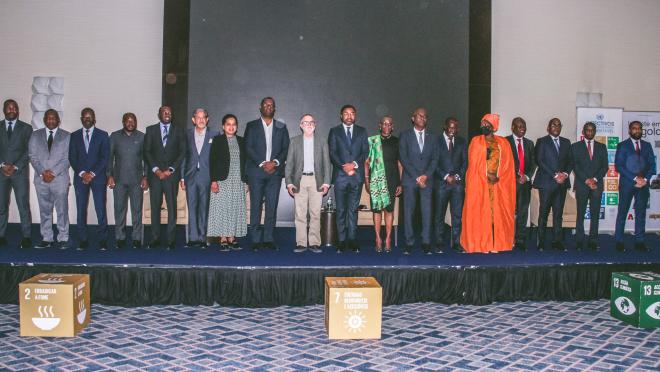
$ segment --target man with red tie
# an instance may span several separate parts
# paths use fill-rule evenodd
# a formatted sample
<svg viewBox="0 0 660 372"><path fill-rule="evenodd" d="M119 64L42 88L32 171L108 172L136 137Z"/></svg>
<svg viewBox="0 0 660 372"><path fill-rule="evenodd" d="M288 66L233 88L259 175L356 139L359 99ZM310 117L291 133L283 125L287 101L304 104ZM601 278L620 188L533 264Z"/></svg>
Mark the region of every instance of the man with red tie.
<svg viewBox="0 0 660 372"><path fill-rule="evenodd" d="M511 147L514 157L516 173L516 210L515 233L515 242L514 249L526 251L527 225L529 207L531 195L531 180L536 168L534 153L534 142L524 137L526 133L526 122L522 117L517 117L512 120L511 128L512 134L506 137Z"/></svg>

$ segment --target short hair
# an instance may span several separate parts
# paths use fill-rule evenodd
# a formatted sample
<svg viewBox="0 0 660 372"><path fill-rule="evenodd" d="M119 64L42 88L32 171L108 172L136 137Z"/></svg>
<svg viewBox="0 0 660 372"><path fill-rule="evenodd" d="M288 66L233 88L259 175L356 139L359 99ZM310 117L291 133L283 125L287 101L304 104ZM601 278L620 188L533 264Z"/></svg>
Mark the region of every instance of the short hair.
<svg viewBox="0 0 660 372"><path fill-rule="evenodd" d="M352 105L350 104L346 104L342 106L340 110L340 114L342 114L346 109L350 108L355 112L357 112L356 108Z"/></svg>
<svg viewBox="0 0 660 372"><path fill-rule="evenodd" d="M305 116L309 116L313 117L313 115L309 113L305 113L300 117L299 122L303 123L302 122L302 120Z"/></svg>
<svg viewBox="0 0 660 372"><path fill-rule="evenodd" d="M205 117L209 118L207 117L209 116L207 110L202 108L198 108L194 110L193 115L194 116L199 112L203 112L205 116Z"/></svg>
<svg viewBox="0 0 660 372"><path fill-rule="evenodd" d="M521 117L515 117L512 121L512 125L517 122L521 122L522 124L526 125L526 121Z"/></svg>
<svg viewBox="0 0 660 372"><path fill-rule="evenodd" d="M449 123L453 121L457 123L458 125L458 119L452 116L450 116L446 118L444 122L444 126L446 129L449 125Z"/></svg>
<svg viewBox="0 0 660 372"><path fill-rule="evenodd" d="M643 126L643 124L639 121L636 120L629 123L629 129L631 129L634 124L640 124L638 125Z"/></svg>
<svg viewBox="0 0 660 372"><path fill-rule="evenodd" d="M553 117L555 118L550 119L548 123L548 125L551 125L552 122L556 120L559 121L560 125L561 124L561 120L559 118Z"/></svg>
<svg viewBox="0 0 660 372"><path fill-rule="evenodd" d="M54 109L48 109L44 114L44 120L48 114L54 114L59 122L60 120L59 113Z"/></svg>
<svg viewBox="0 0 660 372"><path fill-rule="evenodd" d="M595 130L594 131L598 128L597 127L595 123L588 121L590 122L586 122L583 126L583 130L584 130L588 127L590 126L591 127Z"/></svg>
<svg viewBox="0 0 660 372"><path fill-rule="evenodd" d="M95 116L95 113L93 109L89 107L86 107L81 110L81 116L84 116L85 113L89 113L93 116Z"/></svg>
<svg viewBox="0 0 660 372"><path fill-rule="evenodd" d="M236 122L238 126L238 121L237 117L233 114L227 114L222 117L221 123L224 127L224 125L228 119L233 118Z"/></svg>
<svg viewBox="0 0 660 372"><path fill-rule="evenodd" d="M379 121L379 123L381 123L382 124L384 120L389 118L392 122L393 124L394 120L392 116L390 115L384 115L384 117L383 115Z"/></svg>
<svg viewBox="0 0 660 372"><path fill-rule="evenodd" d="M10 103L12 103L18 107L18 106L17 102L13 99L8 99L4 101L3 105L3 109L7 107Z"/></svg>
<svg viewBox="0 0 660 372"><path fill-rule="evenodd" d="M132 118L137 124L137 119L135 114L131 112L126 112L128 113L124 113L122 117L122 123L124 123L129 117Z"/></svg>
<svg viewBox="0 0 660 372"><path fill-rule="evenodd" d="M269 96L267 97L262 98L260 105L263 105L266 100L271 100L275 106L275 99Z"/></svg>

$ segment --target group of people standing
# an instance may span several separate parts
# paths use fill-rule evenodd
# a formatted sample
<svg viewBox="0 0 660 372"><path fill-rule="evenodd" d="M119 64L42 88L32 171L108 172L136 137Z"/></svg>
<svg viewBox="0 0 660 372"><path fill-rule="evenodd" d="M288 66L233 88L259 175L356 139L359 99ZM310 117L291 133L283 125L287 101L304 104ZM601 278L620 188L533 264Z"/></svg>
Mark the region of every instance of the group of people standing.
<svg viewBox="0 0 660 372"><path fill-rule="evenodd" d="M95 110L84 107L80 117L82 128L70 133L60 127L60 116L54 109L44 113L44 128L33 131L30 125L18 120L18 104L12 99L3 102L4 119L0 128L0 244L5 246L10 191L14 190L23 236L20 247L31 248L28 165L32 163L40 213L41 241L34 248L69 248L68 196L70 184L69 167L73 169L77 214L77 250L88 248L87 211L91 192L98 221L97 244L102 251L108 248L106 208L107 188L113 189L117 248L143 246L142 208L144 191L148 189L151 208L151 239L146 248L174 249L178 189L185 189L188 211L187 246L204 248L215 239L223 251L242 249L237 239L250 233L252 250L277 249L274 236L277 208L282 178L295 204L296 252L321 252L320 224L322 199L333 184L336 207L337 253L361 250L356 240L358 207L363 188L369 193L375 228L375 250L391 252L395 199L402 195L405 236L403 254L411 254L415 241L415 210L421 215L421 246L424 254L441 253L449 246L461 252L494 252L526 248L528 211L532 186L540 191L538 250L546 249L546 225L551 209L553 217L552 249L566 250L562 228L563 205L573 171L577 204L576 247L598 250L598 223L603 183L608 168L606 147L595 141L596 127L593 123L583 124L583 139L572 144L560 135L563 124L555 117L547 125L548 135L533 142L525 137L527 124L519 116L512 121L510 137L498 137L499 115L487 113L481 121L481 134L469 142L459 135L459 121L451 116L445 120L442 133L437 135L427 128L427 109L419 107L411 115L412 127L401 132L400 138L393 137L394 121L389 115L380 119L378 135L368 136L366 128L356 125L357 109L349 104L340 108L340 124L330 129L327 139L317 134L314 115L302 114L299 124L301 134L290 139L286 125L274 119L276 107L272 96L261 99L259 118L246 124L243 138L238 135L238 118L230 113L221 118L222 133L210 128L207 110L197 108L192 115L193 128L172 125L172 108L163 105L158 112L159 122L139 132L134 113L123 114L122 128L110 134L96 127ZM644 241L645 208L649 195L649 183L657 168L650 143L641 140L641 122L631 122L629 128L630 139L619 143L616 155L620 192L616 229L617 249L623 250L623 227L631 202L635 199L635 248L647 251ZM167 230L163 235L160 224L163 196L167 207ZM591 215L589 237L584 239L584 215L588 205ZM132 232L127 235L126 218L130 200ZM445 231L445 214L450 207L451 233ZM53 231L53 209L57 214L57 240ZM248 231L246 197L250 195L250 218Z"/></svg>

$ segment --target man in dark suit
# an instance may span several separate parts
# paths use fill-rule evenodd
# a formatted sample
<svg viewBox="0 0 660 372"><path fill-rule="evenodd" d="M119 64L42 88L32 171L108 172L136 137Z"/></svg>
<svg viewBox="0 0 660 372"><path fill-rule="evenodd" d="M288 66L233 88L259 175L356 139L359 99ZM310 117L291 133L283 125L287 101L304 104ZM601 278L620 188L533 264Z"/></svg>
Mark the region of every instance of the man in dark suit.
<svg viewBox="0 0 660 372"><path fill-rule="evenodd" d="M656 162L652 147L650 143L641 139L642 135L642 124L638 121L634 121L629 124L629 134L630 138L618 144L615 159L615 165L619 175L619 202L616 220L615 231L616 248L621 252L625 251L623 236L625 224L632 199L634 198L635 219L635 229L634 233L635 249L642 251L648 251L649 249L644 242L646 214L646 208L650 194L649 186L651 177L656 174Z"/></svg>
<svg viewBox="0 0 660 372"><path fill-rule="evenodd" d="M427 112L425 108L417 108L413 113L411 119L413 127L403 132L400 137L399 144L399 151L400 161L403 167L402 184L403 188L404 206L405 245L404 254L410 254L414 243L413 215L417 204L416 200L419 194L419 208L421 212L422 230L421 234L423 251L427 254L432 254L430 242L431 228L431 216L434 174L438 165L439 154L437 137L426 130Z"/></svg>
<svg viewBox="0 0 660 372"><path fill-rule="evenodd" d="M107 221L106 206L107 194L106 190L107 176L107 169L110 151L110 143L108 133L96 127L95 113L91 108L87 107L81 111L81 122L83 127L70 135L69 160L74 171L74 189L76 198L77 214L78 250L84 250L88 247L87 232L87 214L90 190L91 190L98 223L97 235L100 250L107 250Z"/></svg>
<svg viewBox="0 0 660 372"><path fill-rule="evenodd" d="M598 229L600 214L601 199L604 188L603 179L607 172L608 168L607 148L604 144L594 141L597 126L591 122L586 122L583 127L583 140L573 143L571 149L574 175L574 188L576 195L577 210L576 233L576 246L579 251L584 247L584 219L587 203L589 204L590 218L590 227L588 245L591 250L598 250Z"/></svg>
<svg viewBox="0 0 660 372"><path fill-rule="evenodd" d="M194 127L187 130L186 137L186 153L181 171L182 176L181 183L181 188L186 191L186 196L188 208L188 247L194 247L205 248L207 244L206 237L209 208L210 188L211 181L210 176L210 166L209 162L210 156L211 139L218 134L207 126L209 120L207 110L199 108L194 111L192 119Z"/></svg>
<svg viewBox="0 0 660 372"><path fill-rule="evenodd" d="M30 248L32 244L30 239L31 233L31 215L29 201L29 178L28 155L28 145L33 128L27 123L18 120L19 112L18 104L13 99L7 99L3 105L4 119L0 127L0 248L8 243L5 238L8 220L11 191L13 188L21 223L22 239L20 244L21 248Z"/></svg>
<svg viewBox="0 0 660 372"><path fill-rule="evenodd" d="M184 130L173 125L171 108L167 106L161 106L158 115L160 122L146 128L144 143L144 153L150 190L151 222L151 241L148 248L155 248L161 245L160 232L160 218L162 201L164 193L168 212L167 231L167 250L175 249L175 239L177 204L177 198L180 175L180 169L185 153L185 134Z"/></svg>
<svg viewBox="0 0 660 372"><path fill-rule="evenodd" d="M114 132L110 136L110 157L108 169L108 187L113 190L114 204L116 247L120 249L126 247L126 216L129 199L132 219L132 245L130 239L128 245L136 249L142 245L143 233L142 215L143 199L143 193L148 187L145 171L143 151L144 133L137 129L137 117L131 112L123 114L122 121L123 128Z"/></svg>
<svg viewBox="0 0 660 372"><path fill-rule="evenodd" d="M459 124L456 118L450 117L445 120L443 133L438 139L438 163L434 178L435 206L435 230L437 242L436 253L442 253L445 242L445 216L448 205L450 206L451 220L452 227L450 245L457 251L463 251L460 245L461 224L463 204L465 193L465 185L464 180L467 167L467 144L465 139L456 135L459 130Z"/></svg>
<svg viewBox="0 0 660 372"><path fill-rule="evenodd" d="M527 225L531 195L531 181L536 169L535 153L534 142L524 137L526 133L526 122L522 117L517 117L512 120L511 130L513 134L506 137L511 147L514 159L516 174L516 212L515 243L514 248L520 250L526 250Z"/></svg>
<svg viewBox="0 0 660 372"><path fill-rule="evenodd" d="M356 108L351 105L344 105L340 110L341 124L330 129L328 140L328 144L333 170L332 180L333 180L337 214L336 221L338 236L337 253L348 249L359 253L359 246L356 241L357 223L357 212L364 182L364 171L363 166L369 151L368 138L366 129L355 124L356 116Z"/></svg>
<svg viewBox="0 0 660 372"><path fill-rule="evenodd" d="M535 148L535 155L538 167L533 186L539 189L539 196L540 202L538 224L538 250L543 251L545 247L545 240L547 221L551 207L553 215L553 238L552 247L558 250L566 251L563 236L562 223L566 192L570 186L569 174L572 170L572 162L570 152L570 141L564 137L560 137L562 124L558 118L554 118L549 121L547 128L548 135L538 139Z"/></svg>
<svg viewBox="0 0 660 372"><path fill-rule="evenodd" d="M277 250L274 240L274 232L279 195L282 182L289 143L289 134L285 124L273 118L276 110L274 99L266 96L260 103L260 118L247 123L244 135L247 154L246 172L250 191L250 233L252 241L252 247L256 252L260 247ZM261 225L262 205L265 209L264 226Z"/></svg>

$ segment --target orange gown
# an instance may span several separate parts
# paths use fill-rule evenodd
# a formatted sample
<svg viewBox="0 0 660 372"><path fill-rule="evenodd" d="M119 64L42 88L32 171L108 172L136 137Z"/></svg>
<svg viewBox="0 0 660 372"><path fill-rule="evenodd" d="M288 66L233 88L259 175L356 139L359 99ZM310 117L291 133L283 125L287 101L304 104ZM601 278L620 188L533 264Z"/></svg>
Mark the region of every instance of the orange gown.
<svg viewBox="0 0 660 372"><path fill-rule="evenodd" d="M468 150L468 166L466 176L465 198L462 219L461 244L467 253L483 253L497 251L507 251L512 249L514 242L516 190L515 167L513 156L510 145L504 137L493 136L499 149L499 164L487 161L486 157L488 145L485 136L481 135L471 140ZM491 171L496 168L499 181L493 185L488 184L487 171L490 167Z"/></svg>

